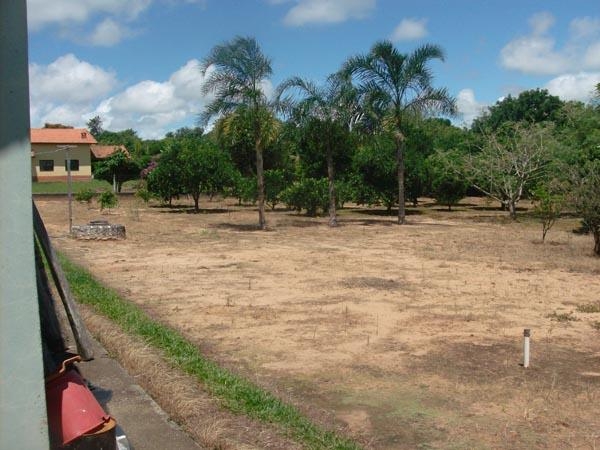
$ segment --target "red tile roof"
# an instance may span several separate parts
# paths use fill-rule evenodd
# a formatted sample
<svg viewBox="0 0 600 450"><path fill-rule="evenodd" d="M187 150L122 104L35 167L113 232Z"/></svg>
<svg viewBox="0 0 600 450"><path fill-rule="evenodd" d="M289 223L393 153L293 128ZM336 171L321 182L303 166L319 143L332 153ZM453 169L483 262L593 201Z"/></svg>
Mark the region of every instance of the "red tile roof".
<svg viewBox="0 0 600 450"><path fill-rule="evenodd" d="M33 144L96 144L97 142L87 129L79 128L31 128L30 132L31 142Z"/></svg>
<svg viewBox="0 0 600 450"><path fill-rule="evenodd" d="M91 147L91 151L94 157L98 159L102 159L106 158L110 156L114 153L118 151L122 151L129 157L129 153L126 148L122 145L104 145L92 144Z"/></svg>

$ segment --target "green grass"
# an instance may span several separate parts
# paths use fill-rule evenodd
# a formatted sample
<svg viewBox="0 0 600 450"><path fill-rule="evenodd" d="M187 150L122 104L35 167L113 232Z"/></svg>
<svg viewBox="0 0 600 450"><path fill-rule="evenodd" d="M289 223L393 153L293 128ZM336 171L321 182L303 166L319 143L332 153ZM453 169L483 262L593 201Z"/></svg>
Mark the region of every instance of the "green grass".
<svg viewBox="0 0 600 450"><path fill-rule="evenodd" d="M67 194L67 182L32 182L32 190L33 194ZM112 189L111 183L101 180L92 180L88 182L82 181L72 182L72 191L74 194L83 189L90 189L100 191Z"/></svg>
<svg viewBox="0 0 600 450"><path fill-rule="evenodd" d="M221 367L204 357L196 346L186 339L177 331L153 320L138 307L122 299L113 291L101 285L84 269L72 263L64 255L59 255L72 291L79 302L92 306L97 312L108 318L118 325L126 332L142 339L148 344L161 351L173 366L197 378L214 395L223 401L224 406L237 413L241 413L264 422L278 424L290 433L290 436L310 449L360 449L357 444L332 432L320 428L299 412L295 407L285 403L270 393L247 380Z"/></svg>

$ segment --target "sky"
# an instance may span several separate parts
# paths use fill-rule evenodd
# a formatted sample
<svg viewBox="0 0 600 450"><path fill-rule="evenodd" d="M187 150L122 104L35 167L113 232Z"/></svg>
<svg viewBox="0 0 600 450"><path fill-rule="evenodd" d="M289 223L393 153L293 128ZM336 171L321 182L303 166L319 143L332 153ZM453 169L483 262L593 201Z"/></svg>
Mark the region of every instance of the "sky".
<svg viewBox="0 0 600 450"><path fill-rule="evenodd" d="M196 126L199 114L210 99L201 92L204 78L199 66L213 47L239 36L253 36L272 62L273 76L264 86L270 92L285 79L296 75L320 84L330 74L338 70L349 56L367 53L375 42L388 39L403 53L409 53L423 44L437 44L445 50L445 60L431 63L435 87L445 87L457 101L459 115L453 119L458 126L467 126L486 108L510 94L514 96L527 89L545 89L564 100L589 101L594 87L600 80L600 3L596 0L418 0L201 0L27 0L29 37L29 68L32 127L39 127L46 123L61 123L83 128L91 117L100 116L106 130L117 131L132 128L144 139L158 139L183 126Z"/></svg>

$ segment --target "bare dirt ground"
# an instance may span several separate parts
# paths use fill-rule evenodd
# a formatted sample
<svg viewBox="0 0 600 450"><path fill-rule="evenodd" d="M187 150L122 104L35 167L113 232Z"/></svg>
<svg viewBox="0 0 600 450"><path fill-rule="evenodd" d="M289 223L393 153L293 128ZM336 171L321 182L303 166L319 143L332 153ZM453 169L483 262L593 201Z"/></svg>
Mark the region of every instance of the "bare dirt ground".
<svg viewBox="0 0 600 450"><path fill-rule="evenodd" d="M349 434L369 449L442 448L595 448L600 445L600 313L579 313L578 306L600 304L600 259L592 257L592 237L570 232L579 225L576 219L563 219L550 231L545 244L541 243L541 225L525 218L513 224L502 213L479 199L467 199L456 211L446 212L431 204L409 211L408 225L399 227L379 209L351 208L340 211L340 228L328 229L325 218L310 219L281 209L267 215L269 231L256 231L257 214L252 207L238 207L233 200L203 201L201 214L191 214L190 203L182 200L173 208L146 206L131 198L122 198L119 207L108 214L81 204L74 204L74 224L100 218L126 225L127 241L80 241L67 237L67 204L65 198L40 198L36 201L56 246L95 275L157 319L180 330L210 356L300 406L307 414L326 424L345 424ZM521 368L523 328L532 329L530 369Z"/></svg>

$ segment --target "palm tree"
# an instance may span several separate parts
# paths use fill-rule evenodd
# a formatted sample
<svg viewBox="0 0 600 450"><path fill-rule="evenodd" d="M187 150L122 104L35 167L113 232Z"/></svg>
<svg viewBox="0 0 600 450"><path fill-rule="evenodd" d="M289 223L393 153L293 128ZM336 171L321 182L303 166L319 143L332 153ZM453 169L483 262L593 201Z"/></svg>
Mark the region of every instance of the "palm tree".
<svg viewBox="0 0 600 450"><path fill-rule="evenodd" d="M277 89L276 98L280 109L292 116L297 123L307 125L317 125L322 132L322 144L325 148L328 178L329 208L329 226L334 227L338 225L336 210L336 196L334 180L334 150L343 142L338 139L340 133L349 132L355 119L356 108L351 107L356 103L356 93L347 77L343 77L341 73L336 73L328 77L324 85L318 86L311 82L298 77L293 77L283 82ZM294 91L298 94L295 98L289 94ZM282 97L287 92L288 96Z"/></svg>
<svg viewBox="0 0 600 450"><path fill-rule="evenodd" d="M432 87L432 74L428 64L433 59L444 60L444 53L440 47L428 44L420 47L409 54L401 54L390 41L380 41L373 46L368 54L351 57L344 65L344 72L356 78L359 84L359 89L370 102L374 103L370 110L385 112L384 124L392 130L396 142L399 202L398 223L402 225L405 221L404 152L406 136L405 129L407 122L413 117L435 112L453 114L456 108L454 99L450 97L446 89L436 89Z"/></svg>
<svg viewBox="0 0 600 450"><path fill-rule="evenodd" d="M262 52L255 38L238 36L228 42L215 46L203 62L201 68L203 74L208 76L203 87L203 92L207 94L212 93L215 97L213 101L207 105L201 116L201 121L205 123L216 116L225 115L235 112L244 112L250 115L256 156L256 168L258 195L259 227L264 230L266 226L264 198L265 200L264 185L263 154L264 145L263 138L263 132L264 122L272 119L271 107L264 91L264 83L272 73L271 61Z"/></svg>

